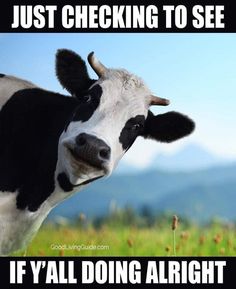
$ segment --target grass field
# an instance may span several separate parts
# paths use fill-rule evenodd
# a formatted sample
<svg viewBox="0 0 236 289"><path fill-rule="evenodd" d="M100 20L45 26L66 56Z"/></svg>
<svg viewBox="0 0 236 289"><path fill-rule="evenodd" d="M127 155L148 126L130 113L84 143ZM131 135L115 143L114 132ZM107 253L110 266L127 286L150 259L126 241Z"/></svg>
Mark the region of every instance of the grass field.
<svg viewBox="0 0 236 289"><path fill-rule="evenodd" d="M41 229L27 249L26 256L120 256L174 256L173 232L170 226L161 226L149 228L141 228L125 226L110 226L104 225L97 230L90 226L86 227L80 226L60 226L45 224ZM176 238L175 246L176 252L176 256L236 256L236 230L234 225L233 227L217 224L205 227L200 227L192 225L186 228L182 228L180 224L175 232ZM24 252L17 252L14 256L22 256Z"/></svg>

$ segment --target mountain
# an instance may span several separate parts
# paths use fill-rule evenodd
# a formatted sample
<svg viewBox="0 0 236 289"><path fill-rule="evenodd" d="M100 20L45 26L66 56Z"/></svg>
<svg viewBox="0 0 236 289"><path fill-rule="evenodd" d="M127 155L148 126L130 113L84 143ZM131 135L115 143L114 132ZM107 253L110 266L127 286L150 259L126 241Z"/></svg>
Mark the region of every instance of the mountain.
<svg viewBox="0 0 236 289"><path fill-rule="evenodd" d="M149 167L153 169L160 169L174 171L179 170L184 171L205 169L211 167L229 162L227 159L220 158L207 150L201 146L196 144L189 144L173 154L160 154L155 157Z"/></svg>
<svg viewBox="0 0 236 289"><path fill-rule="evenodd" d="M179 150L174 153L170 154L165 153L157 154L153 159L150 164L146 167L138 167L131 164L126 161L122 160L120 162L114 173L117 174L132 174L142 172L146 170L154 170L177 171L191 171L205 169L212 167L217 166L225 165L230 163L230 160L226 158L220 157L216 155L199 145L194 143L186 145Z"/></svg>
<svg viewBox="0 0 236 289"><path fill-rule="evenodd" d="M208 184L195 184L182 190L177 190L171 195L171 199L168 195L161 198L161 200L157 200L158 204L155 204L160 208L165 208L171 211L194 220L198 220L205 221L210 219L216 216L225 219L232 220L236 220L235 204L236 198L236 193L234 189L236 184L236 181L231 180L231 181L226 183Z"/></svg>
<svg viewBox="0 0 236 289"><path fill-rule="evenodd" d="M91 184L84 190L65 201L51 212L48 219L53 219L58 215L70 218L77 216L82 212L90 217L107 214L112 203L116 202L116 206L121 207L130 206L137 210L141 209L145 206L155 213L159 213L163 211L171 211L177 214L181 214L198 221L205 221L216 216L232 220L236 220L236 212L235 208L236 198L236 163L222 167L216 167L208 169L191 172L167 172L159 170L155 170L129 175L114 175L108 179L99 180Z"/></svg>

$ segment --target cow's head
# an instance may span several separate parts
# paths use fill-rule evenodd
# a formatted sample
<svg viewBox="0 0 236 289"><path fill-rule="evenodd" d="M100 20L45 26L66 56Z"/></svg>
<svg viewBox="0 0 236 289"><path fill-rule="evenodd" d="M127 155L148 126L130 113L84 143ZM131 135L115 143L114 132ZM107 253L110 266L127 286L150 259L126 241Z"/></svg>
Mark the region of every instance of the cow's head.
<svg viewBox="0 0 236 289"><path fill-rule="evenodd" d="M83 182L87 182L99 177L110 174L124 154L132 145L138 136L149 138L162 142L171 142L190 134L194 128L194 123L186 116L176 112L169 112L164 114L154 115L149 109L151 105L168 105L170 101L153 95L142 79L122 69L108 69L96 59L93 53L89 53L88 60L91 66L98 76L98 80L93 80L89 78L85 63L78 55L71 51L67 50L59 50L56 57L56 70L58 78L61 84L78 100L78 104L66 127L60 138L59 147L59 157L62 169L73 185L77 185Z"/></svg>

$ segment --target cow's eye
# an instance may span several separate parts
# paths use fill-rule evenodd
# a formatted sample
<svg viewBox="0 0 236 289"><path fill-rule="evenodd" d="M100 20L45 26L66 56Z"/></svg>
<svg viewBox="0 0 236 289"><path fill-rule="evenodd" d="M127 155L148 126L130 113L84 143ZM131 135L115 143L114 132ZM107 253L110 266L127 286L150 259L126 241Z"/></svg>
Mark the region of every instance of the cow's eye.
<svg viewBox="0 0 236 289"><path fill-rule="evenodd" d="M142 125L137 123L138 124L135 124L130 128L135 131L141 129Z"/></svg>
<svg viewBox="0 0 236 289"><path fill-rule="evenodd" d="M90 103L92 98L91 99L91 95L87 94L89 95L85 95L83 98L83 101L86 103Z"/></svg>

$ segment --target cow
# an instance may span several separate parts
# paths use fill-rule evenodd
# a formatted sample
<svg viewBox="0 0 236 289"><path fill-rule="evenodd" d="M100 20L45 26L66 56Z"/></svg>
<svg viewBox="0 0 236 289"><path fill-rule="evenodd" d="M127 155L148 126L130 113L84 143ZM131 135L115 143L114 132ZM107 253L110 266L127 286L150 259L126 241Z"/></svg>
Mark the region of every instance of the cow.
<svg viewBox="0 0 236 289"><path fill-rule="evenodd" d="M61 85L68 91L70 95L64 95L43 89L30 82L16 77L0 74L0 255L8 255L15 251L25 248L36 233L49 212L58 204L83 188L88 184L102 177L110 175L122 157L132 145L138 136L168 143L188 135L193 131L195 124L189 117L174 111L155 115L150 110L151 105L169 105L169 100L154 96L141 78L123 69L110 69L103 65L95 56L93 52L88 55L88 62L97 75L99 79L90 79L85 62L77 53L67 49L59 49L56 54L56 75Z"/></svg>

